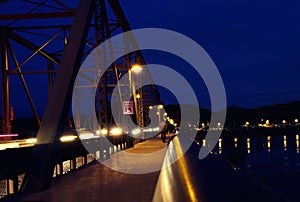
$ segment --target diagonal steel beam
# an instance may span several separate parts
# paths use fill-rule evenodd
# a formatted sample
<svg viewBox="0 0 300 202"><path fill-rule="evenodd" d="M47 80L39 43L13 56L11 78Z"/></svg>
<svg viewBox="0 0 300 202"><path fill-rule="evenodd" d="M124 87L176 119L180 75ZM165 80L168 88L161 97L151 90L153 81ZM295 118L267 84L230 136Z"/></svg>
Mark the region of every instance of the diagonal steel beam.
<svg viewBox="0 0 300 202"><path fill-rule="evenodd" d="M6 14L0 15L0 20L16 20L33 19L50 18L67 18L74 17L75 11L73 10L69 10L71 11L61 12L43 13L39 13L21 14Z"/></svg>
<svg viewBox="0 0 300 202"><path fill-rule="evenodd" d="M44 115L42 123L37 135L37 143L33 149L31 165L25 176L21 190L23 192L40 192L50 187L55 163L55 153L59 138L63 132L67 117L70 107L72 95L72 91L76 76L79 70L83 54L85 44L92 15L92 10L95 4L95 0L80 0L72 26L68 42L65 48L59 71L57 72L57 76L54 84L52 93L50 94L47 106Z"/></svg>
<svg viewBox="0 0 300 202"><path fill-rule="evenodd" d="M60 61L59 59L58 59L54 56L46 51L42 50L39 50L39 47L35 45L29 41L19 35L15 33L10 30L8 32L10 38L16 42L31 50L36 51L38 51L38 55L39 54L58 65L59 65Z"/></svg>
<svg viewBox="0 0 300 202"><path fill-rule="evenodd" d="M16 56L12 48L11 47L10 43L8 42L9 51L11 55L16 68L18 73L19 73L19 78L25 91L26 95L31 107L38 126L40 126L41 123L36 109L33 101L29 90L23 74L21 70Z"/></svg>

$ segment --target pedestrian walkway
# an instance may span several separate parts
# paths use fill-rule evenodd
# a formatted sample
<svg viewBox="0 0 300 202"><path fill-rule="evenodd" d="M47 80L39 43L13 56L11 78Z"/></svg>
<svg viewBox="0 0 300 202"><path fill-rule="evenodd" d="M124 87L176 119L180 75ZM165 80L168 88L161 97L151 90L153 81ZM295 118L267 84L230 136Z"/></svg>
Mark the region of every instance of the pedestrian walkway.
<svg viewBox="0 0 300 202"><path fill-rule="evenodd" d="M53 184L50 189L40 193L28 194L21 194L5 201L31 201L94 202L98 201L111 202L117 202L122 201L127 202L164 202L201 201L205 202L226 201L240 202L265 201L279 202L288 200L271 189L258 182L249 179L242 174L233 170L231 166L217 155L212 154L203 160L198 160L198 155L200 147L196 144L192 144L189 150L177 161L173 164L155 172L144 174L130 174L144 169L144 171L156 165L161 167L171 162L173 158L182 154L179 138L174 138L168 147L169 152L167 157L156 155L149 157L148 154L159 151L165 151L167 144L162 142L159 136L141 143L136 144L134 148L128 149L125 153L134 155L138 154L139 158L132 159L130 155L126 155L121 151L111 155L110 159L105 160L101 163L94 163L65 176L59 177L53 180ZM120 169L125 172L119 172L112 169ZM109 165L109 168L103 165L104 164Z"/></svg>
<svg viewBox="0 0 300 202"><path fill-rule="evenodd" d="M110 159L104 160L103 164L96 162L83 168L64 176L54 179L50 189L40 193L26 194L21 194L9 200L10 201L62 201L66 202L81 201L79 202L88 201L92 202L105 201L152 201L157 180L159 175L159 171L145 174L129 174L113 170L103 165L104 164L117 169L119 165L118 162L122 160L124 163L124 150L111 155ZM126 150L126 154L141 154L146 155L153 152L166 149L167 144L162 142L160 136L158 136L144 142L136 144L133 148ZM162 166L164 156L157 156L150 158L135 158L134 160L126 159L127 165L125 166L132 165L124 171L140 170L155 165L158 167Z"/></svg>

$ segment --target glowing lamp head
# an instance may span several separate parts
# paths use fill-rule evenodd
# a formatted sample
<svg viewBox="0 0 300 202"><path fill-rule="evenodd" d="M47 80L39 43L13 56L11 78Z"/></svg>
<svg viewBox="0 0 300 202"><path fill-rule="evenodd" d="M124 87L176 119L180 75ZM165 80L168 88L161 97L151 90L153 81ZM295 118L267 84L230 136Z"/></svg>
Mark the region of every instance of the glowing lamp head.
<svg viewBox="0 0 300 202"><path fill-rule="evenodd" d="M142 66L138 64L134 64L131 69L131 71L136 72L134 73L138 73L142 71Z"/></svg>
<svg viewBox="0 0 300 202"><path fill-rule="evenodd" d="M65 135L67 136L62 136L60 139L61 142L71 142L75 140L76 138L77 140L77 136L71 135Z"/></svg>
<svg viewBox="0 0 300 202"><path fill-rule="evenodd" d="M110 134L113 136L117 136L122 135L122 130L120 128L116 127L114 129L113 127L110 131Z"/></svg>
<svg viewBox="0 0 300 202"><path fill-rule="evenodd" d="M107 135L108 134L108 130L104 128L105 129L101 129L101 134L103 135Z"/></svg>

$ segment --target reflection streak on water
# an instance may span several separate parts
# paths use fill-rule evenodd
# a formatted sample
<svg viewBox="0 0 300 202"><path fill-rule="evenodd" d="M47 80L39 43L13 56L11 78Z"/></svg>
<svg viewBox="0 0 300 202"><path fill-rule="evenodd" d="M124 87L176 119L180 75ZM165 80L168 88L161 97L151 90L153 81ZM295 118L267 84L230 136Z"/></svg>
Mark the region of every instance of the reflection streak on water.
<svg viewBox="0 0 300 202"><path fill-rule="evenodd" d="M283 138L284 151L288 150L287 149L287 138L285 134Z"/></svg>
<svg viewBox="0 0 300 202"><path fill-rule="evenodd" d="M219 142L219 154L222 154L222 139L220 137Z"/></svg>
<svg viewBox="0 0 300 202"><path fill-rule="evenodd" d="M273 137L269 136L266 137L267 139L266 145L268 153L269 152L271 152L271 139L272 141L272 148L274 148L276 152L278 148L278 144L283 146L284 151L287 151L288 144L288 139L287 135L281 136L283 137L277 136ZM257 149L258 143L257 145L257 140L261 138L257 137L253 137L249 138L249 136L246 140L246 150L248 154L249 154ZM220 138L218 141L218 153L221 154L226 153L226 145L225 143L225 148L222 147L224 147L223 140ZM300 153L300 135L295 135L295 137L293 144L292 142L290 143L295 145L297 154L298 153ZM236 148L241 146L245 143L239 144L238 143L238 138L234 138L233 143L234 141L234 148ZM205 146L205 140L203 140L203 146ZM264 145L266 144L262 142L260 144ZM282 146L279 147L282 149ZM253 141L250 140L253 139ZM252 145L252 149L251 147Z"/></svg>
<svg viewBox="0 0 300 202"><path fill-rule="evenodd" d="M234 138L234 144L235 142L234 147L237 148L238 146L237 141L238 143L238 138Z"/></svg>
<svg viewBox="0 0 300 202"><path fill-rule="evenodd" d="M296 150L298 154L299 152L299 135L296 135Z"/></svg>
<svg viewBox="0 0 300 202"><path fill-rule="evenodd" d="M247 138L247 153L250 154L251 153L250 148L250 138Z"/></svg>
<svg viewBox="0 0 300 202"><path fill-rule="evenodd" d="M270 150L271 146L270 139L271 141L271 136L268 136L267 139L267 144L268 152L272 151Z"/></svg>
<svg viewBox="0 0 300 202"><path fill-rule="evenodd" d="M294 135L290 135L284 134L286 135L278 136L256 137L248 137L238 146L241 147L244 145L244 150L245 154L254 154L252 155L247 155L248 160L251 161L259 159L260 163L265 164L272 162L276 164L285 165L290 167L290 163L294 164L296 161L297 169L300 169L300 155L299 157L300 149L300 134ZM222 150L222 155L226 155L230 154L231 149L235 147L235 144L227 148L223 142L223 148L219 147L219 152L221 148ZM291 147L294 144L293 149L288 150L287 146ZM284 155L284 164L283 159L279 159ZM234 142L237 140L234 138ZM265 148L262 151L261 148ZM272 145L272 151L271 148L271 143ZM268 159L268 161L264 160Z"/></svg>

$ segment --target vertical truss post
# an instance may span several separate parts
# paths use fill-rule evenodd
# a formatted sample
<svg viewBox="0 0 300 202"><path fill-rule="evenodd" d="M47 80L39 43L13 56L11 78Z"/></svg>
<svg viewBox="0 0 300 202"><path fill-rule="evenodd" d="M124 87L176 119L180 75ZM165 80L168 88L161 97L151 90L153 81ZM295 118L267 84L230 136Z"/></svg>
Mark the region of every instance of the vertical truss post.
<svg viewBox="0 0 300 202"><path fill-rule="evenodd" d="M95 0L80 0L71 29L69 39L64 51L63 57L60 64L60 69L56 76L56 79L51 93L48 102L43 119L43 123L39 129L37 136L37 144L33 147L32 158L30 168L25 175L21 190L23 192L39 192L49 188L51 184L54 166L55 164L55 148L60 137L63 132L66 120L70 107L72 95L72 91L76 76L79 70L88 33L88 29L91 21L93 7L94 7Z"/></svg>
<svg viewBox="0 0 300 202"><path fill-rule="evenodd" d="M1 69L2 89L2 111L3 121L2 119L3 134L7 134L11 133L11 129L10 112L10 97L9 84L8 65L8 39L6 34L4 30L2 28L1 32L3 32L0 39L0 63Z"/></svg>
<svg viewBox="0 0 300 202"><path fill-rule="evenodd" d="M104 79L104 84L102 89L100 83L95 85L98 86L97 95L98 113L98 117L99 125L103 128L108 128L108 103L107 98L108 100L107 83L107 73L106 71L103 75ZM105 0L96 0L96 8L94 12L94 22L96 26L95 27L96 45L100 44L101 43L106 40L105 29L105 21L104 19L106 16ZM99 58L99 56L104 56L105 54L105 48L104 48L99 52L97 48L97 51L96 64L100 66L104 64L105 64L105 58ZM99 73L95 79L97 82L98 78L97 78L101 73L100 71Z"/></svg>

